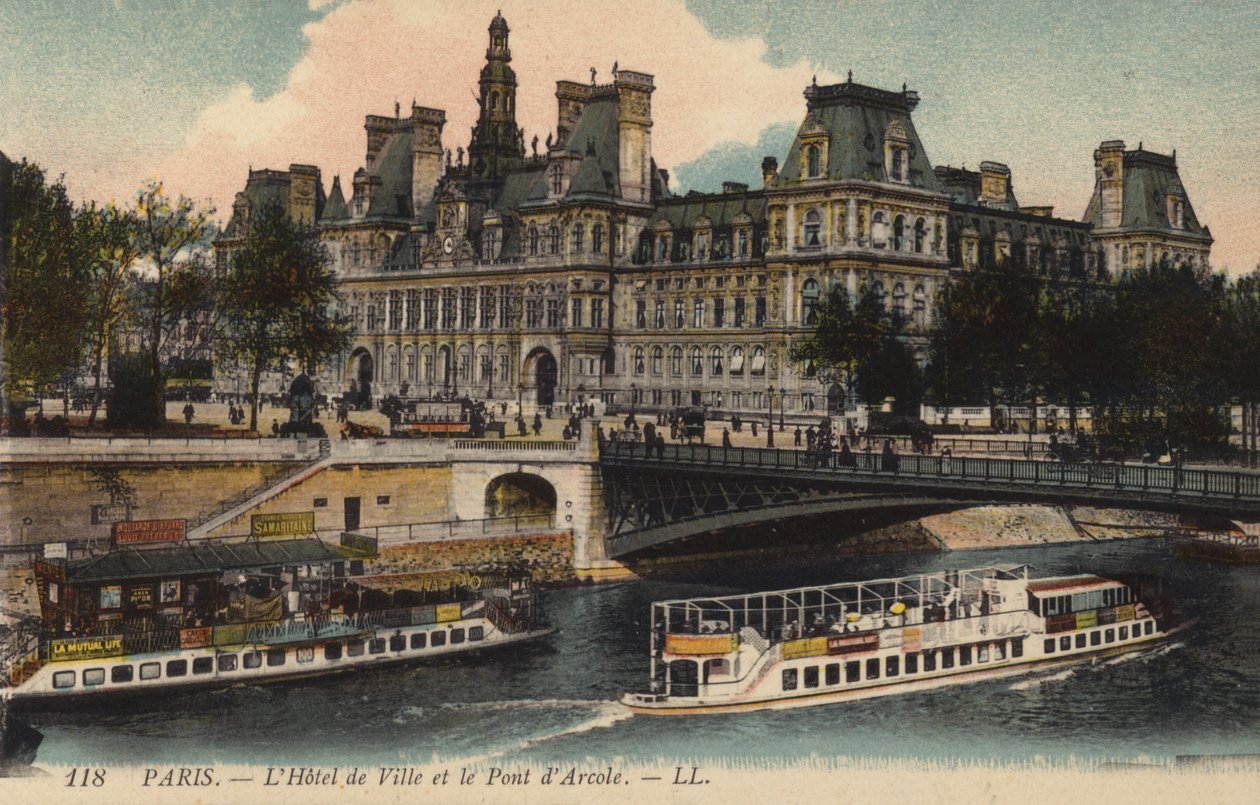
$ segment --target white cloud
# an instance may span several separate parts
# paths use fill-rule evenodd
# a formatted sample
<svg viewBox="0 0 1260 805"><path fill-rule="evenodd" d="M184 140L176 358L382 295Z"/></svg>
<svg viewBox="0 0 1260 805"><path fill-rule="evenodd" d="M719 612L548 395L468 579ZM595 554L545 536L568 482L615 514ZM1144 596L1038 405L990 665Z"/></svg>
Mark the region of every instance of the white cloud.
<svg viewBox="0 0 1260 805"><path fill-rule="evenodd" d="M206 108L193 125L182 148L160 159L148 173L160 174L173 189L198 198L211 197L224 217L250 166L283 168L294 162L320 165L327 186L336 173L346 181L364 159L363 115L391 114L396 100L407 110L411 102L447 110L446 147L466 146L476 117L475 93L487 43L487 26L500 5L511 29L510 45L518 81L518 124L525 127L527 143L535 133L543 140L556 124L555 80L587 81L593 65L600 83L608 81L611 64L655 75L653 150L658 164L666 168L693 159L720 141L753 142L767 124L803 114L801 92L813 73L805 63L778 69L763 63L764 43L759 40L715 40L678 0L655 0L635 6L635 24L628 24L624 3L547 4L523 6L494 2L444 2L421 4L400 0L370 3L352 2L305 26L311 44L306 55L290 72L285 89L262 101L242 85Z"/></svg>

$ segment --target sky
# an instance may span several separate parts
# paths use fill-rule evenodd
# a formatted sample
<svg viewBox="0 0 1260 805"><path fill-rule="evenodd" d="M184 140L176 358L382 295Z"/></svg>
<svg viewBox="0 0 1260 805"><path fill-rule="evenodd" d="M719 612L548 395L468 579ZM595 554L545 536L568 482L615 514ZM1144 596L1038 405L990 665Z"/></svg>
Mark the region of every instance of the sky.
<svg viewBox="0 0 1260 805"><path fill-rule="evenodd" d="M170 190L213 204L224 221L251 167L284 169L291 163L318 164L327 190L338 173L346 186L365 156L364 114L392 114L395 102L446 109L445 147L467 146L490 20L500 8L511 29L510 44L518 80L518 123L542 141L556 124L555 80L609 81L611 65L655 75L652 142L656 163L671 172L674 191L719 189L723 179L759 184L762 156L783 157L804 113L803 87L843 80L850 69L856 82L897 90L904 82L922 97L914 121L932 164L975 167L985 159L1009 164L1017 197L1023 205L1053 205L1057 216L1080 219L1093 189L1093 150L1105 139L1176 155L1190 201L1215 238L1212 264L1238 274L1260 265L1260 2L976 1L875 3L849 0L653 0L617 1L417 0L0 0L0 152L33 160L64 181L76 200L127 201L148 178L161 179Z"/></svg>

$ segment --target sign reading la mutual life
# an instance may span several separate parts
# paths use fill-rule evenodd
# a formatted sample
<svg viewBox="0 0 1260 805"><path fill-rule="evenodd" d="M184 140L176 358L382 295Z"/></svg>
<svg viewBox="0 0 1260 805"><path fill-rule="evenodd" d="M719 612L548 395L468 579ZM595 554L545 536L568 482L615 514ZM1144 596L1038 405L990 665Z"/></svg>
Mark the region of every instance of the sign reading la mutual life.
<svg viewBox="0 0 1260 805"><path fill-rule="evenodd" d="M315 531L314 520L314 510L302 512L276 513L255 515L251 516L251 524L250 535L256 539L264 539L313 535Z"/></svg>
<svg viewBox="0 0 1260 805"><path fill-rule="evenodd" d="M182 519L127 521L114 523L113 533L115 545L143 545L157 543L179 542L185 540L186 520Z"/></svg>

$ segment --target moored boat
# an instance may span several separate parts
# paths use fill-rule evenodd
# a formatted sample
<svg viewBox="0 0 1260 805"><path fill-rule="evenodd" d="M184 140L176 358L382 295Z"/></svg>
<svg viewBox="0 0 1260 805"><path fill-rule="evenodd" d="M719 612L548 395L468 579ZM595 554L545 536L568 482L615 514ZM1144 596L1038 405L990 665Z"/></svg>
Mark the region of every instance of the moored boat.
<svg viewBox="0 0 1260 805"><path fill-rule="evenodd" d="M681 714L788 708L922 690L1090 662L1102 657L1146 649L1167 638L1168 630L1126 583L1089 574L1032 579L1027 565L1003 565L744 595L656 602L651 607L651 692L627 694L621 701L636 713Z"/></svg>
<svg viewBox="0 0 1260 805"><path fill-rule="evenodd" d="M412 587L387 591L370 586L360 575L363 553L327 545L315 538L235 542L199 541L155 548L118 548L96 557L75 561L36 560L35 573L41 608L39 623L13 632L0 652L0 697L15 705L87 700L112 694L149 693L236 684L254 684L406 662L521 643L551 633L542 618L537 591L527 573L516 571L435 574L409 579Z"/></svg>

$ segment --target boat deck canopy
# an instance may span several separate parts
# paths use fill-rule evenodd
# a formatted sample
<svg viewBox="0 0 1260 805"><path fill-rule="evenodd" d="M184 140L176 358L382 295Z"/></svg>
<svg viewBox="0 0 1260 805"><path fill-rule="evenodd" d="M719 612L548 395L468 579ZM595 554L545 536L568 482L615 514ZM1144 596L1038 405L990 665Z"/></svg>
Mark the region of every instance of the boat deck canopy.
<svg viewBox="0 0 1260 805"><path fill-rule="evenodd" d="M202 575L226 571L280 565L320 564L344 560L345 556L316 538L238 542L190 542L159 549L117 549L103 555L70 563L67 567L67 581L71 583L86 583L126 579Z"/></svg>
<svg viewBox="0 0 1260 805"><path fill-rule="evenodd" d="M1117 581L1087 574L1074 576L1030 581L1027 588L1030 593L1040 596L1047 595L1062 595L1110 587L1119 587L1124 585Z"/></svg>

